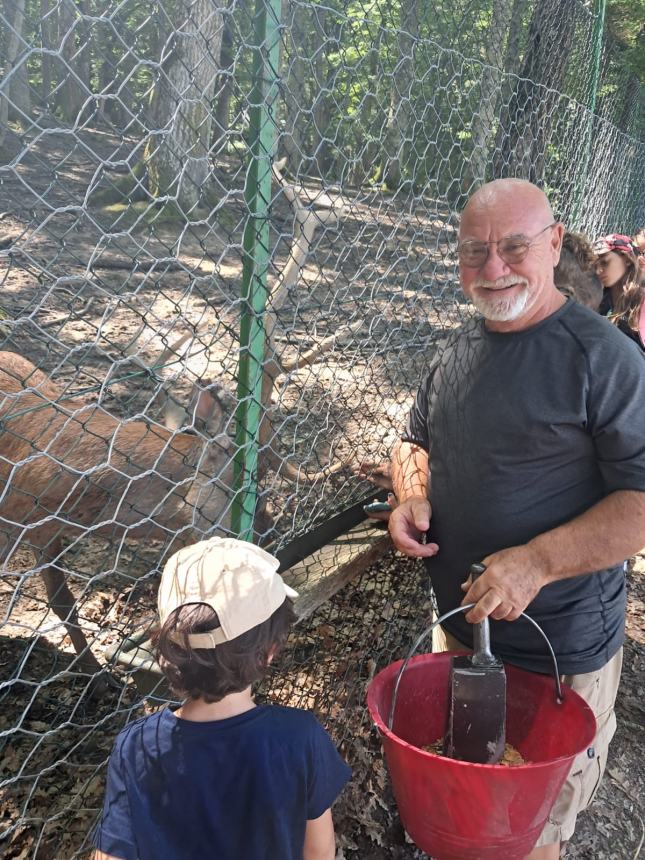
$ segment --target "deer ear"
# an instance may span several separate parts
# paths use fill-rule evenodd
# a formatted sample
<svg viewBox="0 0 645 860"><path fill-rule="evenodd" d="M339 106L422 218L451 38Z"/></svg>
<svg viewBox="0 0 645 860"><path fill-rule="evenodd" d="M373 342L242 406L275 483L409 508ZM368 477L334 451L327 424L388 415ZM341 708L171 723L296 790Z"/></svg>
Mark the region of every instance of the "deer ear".
<svg viewBox="0 0 645 860"><path fill-rule="evenodd" d="M200 390L196 398L195 405L195 418L207 423L209 421L218 407L218 403L215 397L207 390Z"/></svg>
<svg viewBox="0 0 645 860"><path fill-rule="evenodd" d="M214 436L223 431L227 415L233 409L226 398L227 392L216 382L206 378L201 381L201 388L195 387L193 398L194 418L204 423L208 428L209 433Z"/></svg>

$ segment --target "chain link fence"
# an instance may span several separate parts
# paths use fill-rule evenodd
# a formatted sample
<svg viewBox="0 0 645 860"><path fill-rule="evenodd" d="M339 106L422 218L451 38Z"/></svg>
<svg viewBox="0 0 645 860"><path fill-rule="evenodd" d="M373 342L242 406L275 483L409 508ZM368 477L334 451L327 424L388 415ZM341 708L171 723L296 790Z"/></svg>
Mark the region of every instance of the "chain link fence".
<svg viewBox="0 0 645 860"><path fill-rule="evenodd" d="M158 570L176 540L235 530L246 511L256 540L277 552L376 491L368 474L388 457L425 368L443 337L472 313L458 289L455 250L459 208L478 183L497 176L526 176L546 188L559 218L592 235L607 231L633 232L645 222L645 99L642 88L589 5L573 0L498 0L444 3L269 0L109 0L6 0L0 10L0 305L2 309L0 356L0 534L4 568L0 596L1 683L0 845L10 858L82 856L100 805L105 761L115 734L125 722L151 706L118 656L120 645L146 630L153 615ZM315 708L347 751L357 772L381 788L385 772L370 752L363 706L365 681L411 642L430 610L426 584L416 567L399 580L391 558L303 618L268 686L278 701ZM359 850L348 834L356 827L378 842L388 835L366 825L369 808L357 798L344 820L346 851ZM299 572L305 588L319 567Z"/></svg>

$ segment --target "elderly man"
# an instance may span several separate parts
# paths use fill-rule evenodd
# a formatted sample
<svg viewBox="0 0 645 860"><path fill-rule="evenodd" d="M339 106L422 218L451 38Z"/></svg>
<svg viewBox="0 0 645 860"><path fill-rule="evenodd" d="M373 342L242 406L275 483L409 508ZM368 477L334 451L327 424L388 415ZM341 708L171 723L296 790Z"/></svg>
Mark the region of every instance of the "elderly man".
<svg viewBox="0 0 645 860"><path fill-rule="evenodd" d="M614 704L620 673L626 604L624 560L645 546L645 364L638 348L597 314L566 299L554 286L553 270L559 259L563 231L542 191L528 182L506 178L481 187L468 202L461 220L459 247L460 278L464 292L484 318L467 323L450 338L418 391L405 432L392 457L393 483L399 503L388 521L393 542L403 552L426 560L441 614L461 603L476 603L470 613L449 619L434 648L472 647L471 625L490 615L492 648L503 660L532 671L549 672L549 661L539 635L519 615L525 609L543 628L553 644L565 681L585 697L596 714L598 731L593 747L577 759L530 860L558 858L561 843L572 836L577 815L593 798L605 767L608 744L615 730ZM464 581L472 562L483 562L487 568L474 584Z"/></svg>

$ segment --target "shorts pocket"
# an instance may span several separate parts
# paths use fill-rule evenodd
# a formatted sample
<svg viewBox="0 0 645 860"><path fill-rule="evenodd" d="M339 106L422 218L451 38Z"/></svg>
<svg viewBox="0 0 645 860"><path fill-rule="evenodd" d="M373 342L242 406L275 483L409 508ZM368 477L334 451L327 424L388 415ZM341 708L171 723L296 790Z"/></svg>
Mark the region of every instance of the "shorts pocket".
<svg viewBox="0 0 645 860"><path fill-rule="evenodd" d="M588 766L576 775L576 778L580 780L580 796L578 813L585 809L592 803L599 789L604 771L604 764L601 758L598 754L594 754L593 758L588 760Z"/></svg>

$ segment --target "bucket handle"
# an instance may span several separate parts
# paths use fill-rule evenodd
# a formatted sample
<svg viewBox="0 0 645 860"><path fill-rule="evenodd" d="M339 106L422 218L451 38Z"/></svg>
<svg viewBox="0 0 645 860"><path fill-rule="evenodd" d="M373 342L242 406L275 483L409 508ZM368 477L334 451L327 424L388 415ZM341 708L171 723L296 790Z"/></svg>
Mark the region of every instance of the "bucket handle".
<svg viewBox="0 0 645 860"><path fill-rule="evenodd" d="M392 731L395 710L399 687L402 676L410 660L418 648L437 626L447 619L461 612L467 612L477 604L471 603L456 608L442 615L427 628L423 632L417 639L404 661L397 675L387 723L388 730ZM540 634L546 643L552 660L556 692L556 702L561 705L563 701L563 695L557 660L549 639L541 627L526 613L522 612L521 616L530 622Z"/></svg>

